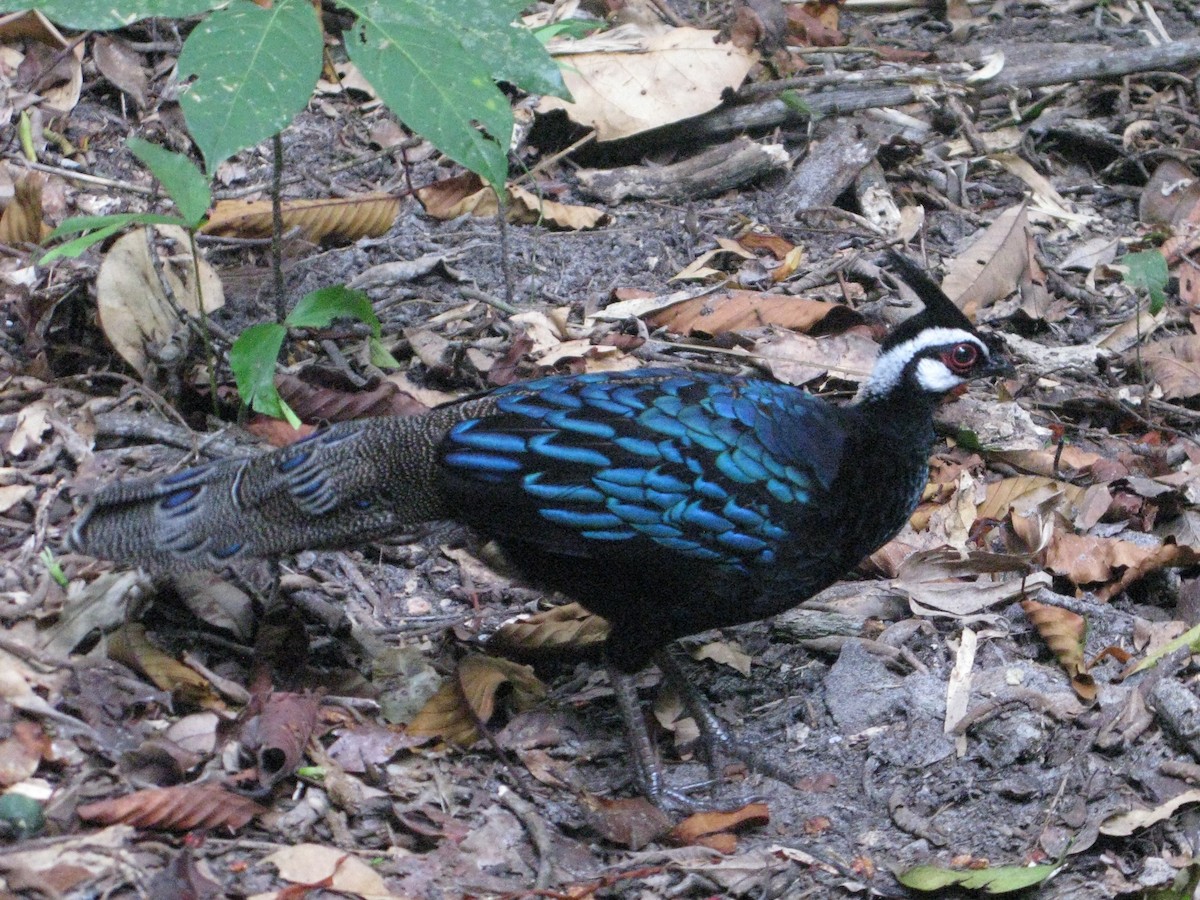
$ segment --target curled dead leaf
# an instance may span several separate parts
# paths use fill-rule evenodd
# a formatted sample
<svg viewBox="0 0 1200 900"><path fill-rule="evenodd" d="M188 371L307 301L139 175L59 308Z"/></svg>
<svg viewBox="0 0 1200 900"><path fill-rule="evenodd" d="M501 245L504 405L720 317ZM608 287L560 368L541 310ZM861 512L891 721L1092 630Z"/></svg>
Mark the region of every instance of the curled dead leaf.
<svg viewBox="0 0 1200 900"><path fill-rule="evenodd" d="M672 825L671 818L643 797L610 799L587 793L580 795L581 809L589 826L609 841L636 850L667 833Z"/></svg>
<svg viewBox="0 0 1200 900"><path fill-rule="evenodd" d="M610 624L604 619L589 612L578 603L568 603L532 615L519 617L503 623L488 643L504 649L526 651L554 651L566 648L577 648L597 646L607 640Z"/></svg>
<svg viewBox="0 0 1200 900"><path fill-rule="evenodd" d="M42 193L45 181L45 177L37 173L27 172L17 179L14 185L14 194L12 200L0 215L0 243L10 244L33 243L40 243L52 230L43 218Z"/></svg>
<svg viewBox="0 0 1200 900"><path fill-rule="evenodd" d="M110 636L107 646L109 657L145 675L158 688L170 692L179 702L212 710L222 710L226 706L206 678L160 650L149 641L145 627L138 623L129 623Z"/></svg>
<svg viewBox="0 0 1200 900"><path fill-rule="evenodd" d="M736 848L736 839L732 832L746 828L764 826L770 822L768 804L756 802L731 811L707 811L695 813L689 816L672 829L670 836L673 841L684 845L701 844L731 852ZM719 838L719 844L731 844L729 851L718 847L711 842L711 838Z"/></svg>
<svg viewBox="0 0 1200 900"><path fill-rule="evenodd" d="M1098 694L1096 684L1087 671L1087 664L1084 658L1084 641L1088 624L1082 616L1064 609L1028 600L1022 600L1021 605L1027 616L1060 664L1070 677L1072 686L1080 698L1086 702L1093 702Z"/></svg>
<svg viewBox="0 0 1200 900"><path fill-rule="evenodd" d="M386 233L399 213L400 198L390 194L363 194L343 197L283 201L282 205L283 230L299 229L308 240L317 243L326 240L353 241L363 237L376 237ZM273 233L273 215L271 201L226 200L216 203L210 218L200 230L207 235L267 238Z"/></svg>
<svg viewBox="0 0 1200 900"><path fill-rule="evenodd" d="M173 831L209 830L217 828L240 829L256 816L266 812L266 808L246 797L233 793L214 783L199 783L138 791L127 795L82 805L76 811L81 820L109 824L125 824L140 828Z"/></svg>
<svg viewBox="0 0 1200 900"><path fill-rule="evenodd" d="M478 724L488 722L494 713L498 690L506 686L512 689L514 707L525 710L545 696L545 686L534 676L532 668L503 659L481 655L472 655L462 660L454 677L447 680L410 722L406 730L409 735L436 737L448 743L468 746L479 738Z"/></svg>

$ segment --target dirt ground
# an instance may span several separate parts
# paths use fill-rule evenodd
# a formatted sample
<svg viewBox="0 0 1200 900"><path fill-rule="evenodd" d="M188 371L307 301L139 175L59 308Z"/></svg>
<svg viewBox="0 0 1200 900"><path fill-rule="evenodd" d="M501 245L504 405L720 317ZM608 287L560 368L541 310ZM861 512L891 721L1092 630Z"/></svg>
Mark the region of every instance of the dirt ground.
<svg viewBox="0 0 1200 900"><path fill-rule="evenodd" d="M787 897L918 896L894 876L920 862L964 869L1060 864L1033 892L1046 898L1188 897L1200 876L1196 667L1185 648L1130 678L1124 669L1200 621L1199 390L1174 390L1106 336L1134 320L1138 299L1104 263L1161 244L1173 226L1146 218L1146 182L1167 157L1195 169L1200 140L1200 63L961 102L977 135L1018 127L1015 154L1056 189L1064 218L1015 166L951 148L965 121L942 101L903 107L925 130L867 111L751 132L802 162L847 122L869 137L899 207L924 211L912 242L939 274L1004 213L1029 202L1020 231L1022 283L982 302L976 321L1009 337L1019 374L945 407L927 518L829 592L779 619L681 641L688 672L729 726L794 778L787 785L732 764L712 786L677 705L652 668L640 680L671 786L691 788L702 806L736 813L720 822L661 815L636 800L627 746L595 645L510 649L546 687L533 701L508 679L483 737L467 750L416 739L401 728L437 689L511 617L562 604L489 569L491 550L450 524L339 553L321 552L173 584L70 553L64 543L79 501L98 482L263 446L242 428L229 370L218 371L217 422L199 345L146 380L115 355L95 314L98 251L15 278L32 251L5 246L0 423L6 485L32 485L0 515L0 669L0 777L42 788L46 825L35 835L0 829L0 897L254 897L309 883L305 896ZM513 313L563 309L586 337L586 316L636 292L659 297L698 283L670 280L703 253L758 226L804 254L793 278L751 288L854 305L856 333L879 334L893 294L869 274L888 238L868 227L849 198L797 212L797 185L786 171L716 196L604 204L580 192L578 165L568 159L540 174L547 196L603 209L608 223L578 232L464 216L438 221L408 197L387 235L329 248L289 239L283 268L289 305L311 289L348 282L378 264L435 255L440 262L415 279L369 290L388 344L420 400L468 392L549 371L514 342L534 326L510 321ZM1191 1L998 3L971 5L973 22L952 27L928 10L843 9L837 24L849 45L921 51L921 67L1004 51L1009 61L1049 62L1148 47L1150 6L1172 39L1200 39L1200 10ZM987 606L933 608L902 559L959 533L961 549L1013 551L1021 523L980 513L988 483L1040 476L1049 547L1027 552L1029 592L1086 615L1081 665L1071 671L1013 591ZM236 830L205 806L194 829L80 821L79 806L145 789L215 780L255 763L247 698L272 692L320 699L300 772L258 781L261 812ZM405 175L392 155L336 173L337 164L374 153L367 134L386 113L345 95L316 101L282 136L289 198L406 190L458 172L417 148ZM69 122L91 138L86 171L123 183L148 183L121 143L129 133L183 146L170 102L137 116L94 71L86 70L84 94ZM761 367L762 328L684 337L631 318L602 333L617 359L730 371ZM205 249L226 290L215 324L230 333L272 317L270 256L264 243L207 240ZM345 329L293 342L283 359L315 392L360 391L362 330ZM1194 339L1200 300L1180 297L1186 260L1167 287L1167 307L1141 340ZM269 146L239 156L227 192L269 182ZM362 866L353 884L297 867L323 850ZM725 4L675 3L684 22L720 28L735 18ZM115 197L120 209L145 208L142 196L72 184L61 211L77 213L79 196ZM825 75L874 66L870 52L805 57ZM159 672L133 634L198 674L190 688ZM667 166L698 148L670 144L619 153L647 166ZM1080 570L1116 542L1167 553ZM836 402L850 395L855 380L817 374L808 384ZM562 146L548 128L520 148L530 166ZM984 570L970 561L950 591L976 597ZM1100 486L1111 503L1082 526L1084 492ZM1048 502L1079 487L1074 524ZM955 524L948 510L974 490L973 519ZM1010 112L1042 98L1046 109L1014 126ZM55 553L66 588L37 560L45 547ZM26 425L27 411L40 402L49 415L40 431ZM1200 380L1194 357L1179 351L1180 377ZM8 161L21 155L15 134L0 135ZM603 149L587 149L586 167L610 165ZM976 448L957 429L965 419L985 446ZM1014 426L991 444L987 424ZM557 371L596 363L571 357ZM994 252L1014 253L1011 235Z"/></svg>

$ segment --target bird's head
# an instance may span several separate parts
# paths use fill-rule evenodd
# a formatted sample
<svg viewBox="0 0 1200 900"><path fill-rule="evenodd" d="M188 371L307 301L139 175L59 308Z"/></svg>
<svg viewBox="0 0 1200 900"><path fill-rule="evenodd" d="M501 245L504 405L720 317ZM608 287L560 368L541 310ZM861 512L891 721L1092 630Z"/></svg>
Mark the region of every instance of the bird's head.
<svg viewBox="0 0 1200 900"><path fill-rule="evenodd" d="M892 269L922 300L925 309L889 331L883 342L872 372L860 391L860 399L866 401L876 400L899 393L913 394L935 400L973 379L989 376L1011 374L1013 370L998 336L981 334L929 276L908 257L893 252L889 254Z"/></svg>

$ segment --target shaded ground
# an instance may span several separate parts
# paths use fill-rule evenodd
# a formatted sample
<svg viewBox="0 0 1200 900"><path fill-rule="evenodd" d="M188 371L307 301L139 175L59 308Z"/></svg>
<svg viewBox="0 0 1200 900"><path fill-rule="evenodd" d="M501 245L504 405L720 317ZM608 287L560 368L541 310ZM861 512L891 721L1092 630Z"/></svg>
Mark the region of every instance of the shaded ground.
<svg viewBox="0 0 1200 900"><path fill-rule="evenodd" d="M845 616L821 635L803 614L684 641L685 649L735 644L750 660L749 678L723 662L688 661L689 670L722 717L796 777L793 787L732 767L711 802L731 810L762 801L770 816L716 842L725 853L660 835L641 807L608 804L633 793L618 717L593 649L536 655L547 698L515 712L504 693L488 739L466 752L416 747L387 722L407 721L453 664L516 613L544 609L540 595L490 575L472 535L451 526L343 554L307 553L283 562L280 597L267 567L239 574L254 601L106 575L112 567L63 551L73 501L97 479L162 469L191 448L171 404L195 432L227 429L214 455L227 455L246 435L209 422L197 352L147 390L108 349L89 296L98 256L39 274L31 294L11 290L4 352L12 369L0 405L8 481L38 488L3 514L4 660L15 673L1 703L5 749L38 747L37 778L50 788L45 831L8 847L61 854L58 867L27 856L0 868L10 894L52 896L44 872L57 872L63 896L184 896L249 896L284 886L267 854L302 843L338 848L382 875L392 896L527 895L538 880L556 896L793 897L863 893L906 896L888 870L927 861L964 866L1066 861L1040 895L1072 898L1130 896L1192 876L1200 831L1189 807L1115 836L1110 816L1182 796L1198 770L1190 722L1194 668L1184 651L1154 671L1120 682L1117 657L1096 665L1097 701L1085 704L1020 605L1010 599L971 615L913 615L911 586L893 582L903 551L881 554L824 606ZM1092 265L1063 265L1081 245L1123 239L1097 256L1150 246L1138 206L1148 174L1168 155L1194 164L1200 111L1194 69L1063 87L1023 130L1020 150L1081 218L1032 215L1033 258L1046 274L1047 304L1020 297L990 303L979 318L1017 338L1021 377L1002 386L1035 421L1048 458L1062 436L1087 464L1059 456L1051 469L948 442L938 453L936 508L950 508L948 494L1031 472L1083 487L1104 486L1112 502L1078 536L1162 544L1156 524L1195 521L1195 396L1166 398L1123 352L1054 356L1037 349L1086 348L1134 315L1135 297ZM291 242L285 279L291 299L388 261L444 253L450 266L373 296L389 343L418 388L460 392L490 386L479 360L502 358L517 332L505 311L505 259L520 310L570 307L572 322L610 302L614 288L669 294L674 276L701 253L755 223L802 249L812 268L838 260L803 296L850 301L876 324L889 296L855 258L871 259L885 241L836 211L791 212L783 176L755 187L686 203L626 202L607 209L612 223L591 232L556 232L465 217L438 223L409 201L387 237L327 251ZM276 690L321 693L320 739L306 758L325 769L324 782L285 777L258 797L268 811L236 834L214 828L202 840L79 823L79 804L248 764L200 749L175 730L205 705L235 710L257 676ZM1012 169L945 150L961 123L943 109L908 108L937 127L917 138L890 127L879 156L899 205L924 209L922 237L932 262L957 258L984 227L1030 192ZM1002 4L955 38L928 16L843 15L849 41L935 51L944 60L1004 44L1011 58L1060 57L1074 44L1143 47L1145 16L1105 7ZM1120 591L1128 561L1082 583L1114 598L1089 614L1085 658L1111 646L1137 653L1197 623L1195 559L1191 567L1146 564L1147 577ZM339 97L332 116L308 113L284 135L285 159L305 177L289 189L294 197L395 189L403 182L390 158L324 180L316 175L366 148L361 108ZM265 247L209 246L229 299L216 321L231 332L271 316ZM96 83L71 120L93 136L91 171L121 180L144 181L118 146L128 130L155 139L165 121L116 120L117 97ZM169 695L131 665L147 656L109 640L138 622L168 655L192 654L207 686ZM754 347L755 335L679 338L642 327L639 360L738 369L738 358L694 347ZM947 697L965 626L979 637L962 734L946 734ZM672 785L702 783L708 772L666 733L661 741ZM1155 7L1173 38L1196 38L1200 24L1190 3ZM1197 319L1172 286L1160 334L1191 335ZM321 387L343 385L325 347L298 342L289 361L325 363ZM1081 585L1068 565L1030 557L1061 597ZM72 588L64 592L35 561L44 546L55 548ZM1003 125L1009 104L998 99L971 113L981 133ZM578 200L572 167L559 166L547 183L562 200ZM417 343L431 333L448 341L439 367L423 362ZM18 414L43 400L51 412L47 428L31 433ZM982 520L969 523L971 549L1003 549ZM802 127L775 135L798 158L812 136ZM266 180L265 154L247 158L246 184ZM234 418L233 382L222 372L221 409ZM844 397L852 382L819 378L812 386ZM410 174L421 185L443 174L427 159ZM929 539L906 533L908 549L936 546L942 516ZM997 387L974 388L987 420ZM516 359L520 378L538 373L534 360ZM658 674L648 672L643 697L656 697ZM811 130L820 139L839 125L828 119ZM663 720L675 726L670 701L658 701ZM66 864L90 873L72 883Z"/></svg>

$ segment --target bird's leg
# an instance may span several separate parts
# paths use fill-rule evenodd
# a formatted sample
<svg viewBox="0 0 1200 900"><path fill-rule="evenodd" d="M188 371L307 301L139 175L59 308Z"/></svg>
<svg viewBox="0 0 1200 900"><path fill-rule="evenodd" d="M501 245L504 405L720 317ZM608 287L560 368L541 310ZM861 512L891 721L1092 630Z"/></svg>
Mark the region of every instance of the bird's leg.
<svg viewBox="0 0 1200 900"><path fill-rule="evenodd" d="M607 668L624 724L633 759L635 781L643 795L658 807L665 809L673 808L694 809L695 803L677 792L667 788L658 756L651 740L637 695L635 678L609 663Z"/></svg>
<svg viewBox="0 0 1200 900"><path fill-rule="evenodd" d="M719 762L721 755L742 761L752 770L789 785L793 783L794 775L781 766L768 760L733 736L721 721L707 700L692 681L687 676L669 648L664 648L655 655L655 662L662 672L665 680L671 683L679 692L684 705L697 723L706 757L713 779L719 781L721 777Z"/></svg>

